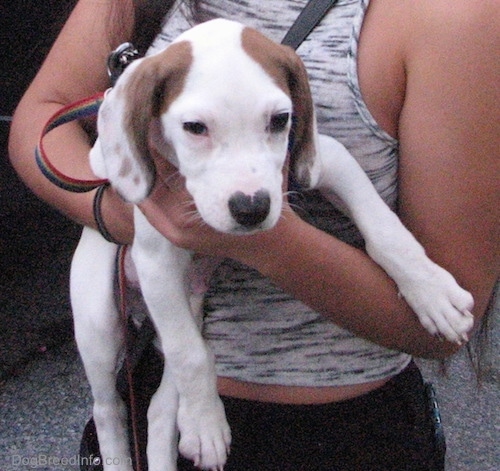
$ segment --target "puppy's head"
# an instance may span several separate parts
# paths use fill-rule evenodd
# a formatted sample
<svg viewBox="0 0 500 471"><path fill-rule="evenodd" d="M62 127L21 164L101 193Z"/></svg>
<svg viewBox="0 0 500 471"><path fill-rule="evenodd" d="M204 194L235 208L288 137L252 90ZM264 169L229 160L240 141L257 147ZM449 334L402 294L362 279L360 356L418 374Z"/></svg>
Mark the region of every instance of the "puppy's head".
<svg viewBox="0 0 500 471"><path fill-rule="evenodd" d="M100 147L107 177L126 200L136 204L147 197L155 182L155 171L150 152L151 146L177 167L186 180L186 185L203 220L216 229L224 232L247 233L272 227L281 215L283 175L293 114L296 118L295 137L290 160L305 163L314 156L314 114L306 73L302 62L290 48L278 45L255 31L240 24L224 20L214 20L195 27L182 35L164 51L135 63L130 66L104 101L99 116Z"/></svg>

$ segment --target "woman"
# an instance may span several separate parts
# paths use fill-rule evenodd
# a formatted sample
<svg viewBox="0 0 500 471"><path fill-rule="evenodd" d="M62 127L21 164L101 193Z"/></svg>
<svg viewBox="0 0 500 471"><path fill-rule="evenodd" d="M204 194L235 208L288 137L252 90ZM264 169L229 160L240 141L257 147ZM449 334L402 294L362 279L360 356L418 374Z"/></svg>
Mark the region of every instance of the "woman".
<svg viewBox="0 0 500 471"><path fill-rule="evenodd" d="M168 189L158 183L150 197L140 207L149 219L172 243L202 253L228 258L207 299L205 334L217 357L218 383L233 432L232 452L226 470L431 470L433 446L424 400L422 380L411 360L411 355L440 359L455 353L458 347L429 335L397 292L390 278L362 251L362 241L350 222L314 194L303 195L299 202L309 216L307 221L291 212L271 231L242 238L219 234L189 218L189 196L185 191ZM393 0L340 0L298 50L309 71L320 131L338 138L361 163L384 198L398 213L432 258L451 273L474 296L476 325L482 320L498 273L499 253L496 234L499 206L491 191L496 188L498 143L497 32L493 21L500 9L495 1L422 0L416 3ZM143 49L156 36L158 23L164 18L170 2L122 2L80 0L40 71L18 107L12 126L10 152L13 164L23 179L39 196L79 223L95 227L91 194L71 194L54 187L40 174L31 155L43 125L59 107L107 88L106 55L119 44L134 38ZM174 5L152 47L156 51L197 20L218 16L239 20L280 42L306 0L254 2L192 1ZM88 165L89 136L81 126L73 123L48 135L45 148L59 170L77 177L93 177ZM102 200L102 213L108 231L123 244L133 241L131 208L109 189ZM250 298L232 291L238 283L238 292L248 291Z"/></svg>

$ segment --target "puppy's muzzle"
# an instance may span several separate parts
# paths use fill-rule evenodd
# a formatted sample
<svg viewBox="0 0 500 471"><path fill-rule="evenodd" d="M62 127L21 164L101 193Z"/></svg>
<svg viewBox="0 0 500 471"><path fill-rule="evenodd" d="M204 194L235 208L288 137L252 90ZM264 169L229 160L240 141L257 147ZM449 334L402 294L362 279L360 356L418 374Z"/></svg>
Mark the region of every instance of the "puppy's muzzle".
<svg viewBox="0 0 500 471"><path fill-rule="evenodd" d="M239 191L233 194L228 201L228 205L230 213L234 220L241 226L248 229L254 228L265 221L269 214L271 205L271 199L269 193L265 190L259 190L251 196Z"/></svg>

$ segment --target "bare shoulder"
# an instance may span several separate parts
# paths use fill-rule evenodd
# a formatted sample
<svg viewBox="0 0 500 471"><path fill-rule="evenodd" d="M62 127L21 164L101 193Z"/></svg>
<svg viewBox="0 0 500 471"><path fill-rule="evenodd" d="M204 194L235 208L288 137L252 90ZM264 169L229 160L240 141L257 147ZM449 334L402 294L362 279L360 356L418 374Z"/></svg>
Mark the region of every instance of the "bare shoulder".
<svg viewBox="0 0 500 471"><path fill-rule="evenodd" d="M405 2L405 14L408 18L407 25L409 31L407 49L409 57L418 57L420 53L435 52L438 56L451 58L455 57L459 58L471 54L479 52L481 57L492 57L498 54L500 45L500 32L498 21L500 13L500 3L495 0L471 0L467 1L439 0L422 0L417 2Z"/></svg>
<svg viewBox="0 0 500 471"><path fill-rule="evenodd" d="M475 36L490 32L498 31L496 20L496 14L500 13L500 6L497 0L421 0L417 2L403 2L403 7L407 14L411 15L411 18L417 29L424 31L431 32L425 29L426 26L435 31L440 31L444 32L453 30L458 33L457 26L462 32L466 32L472 27ZM486 29L483 31L477 31L476 26L483 25ZM390 2L395 0L376 0Z"/></svg>
<svg viewBox="0 0 500 471"><path fill-rule="evenodd" d="M413 99L424 100L430 106L438 107L444 104L443 112L448 111L444 117L451 120L458 118L455 112L461 112L462 121L466 122L468 116L482 116L484 120L490 121L496 114L485 116L490 112L498 111L498 102L500 91L498 84L500 41L500 30L498 22L500 15L500 2L493 0L475 0L465 1L443 0L421 0L417 2L405 2L407 10L406 14L411 20L406 22L408 29L405 39L403 58L406 74L405 107L411 107Z"/></svg>
<svg viewBox="0 0 500 471"><path fill-rule="evenodd" d="M470 171L474 166L491 171L498 162L500 103L500 89L498 85L500 42L500 30L498 26L500 3L495 0L475 0L465 1L443 0L421 0L417 2L405 2L410 21L405 22L409 29L406 35L402 53L405 72L405 94L399 119L400 136L403 165L422 165L420 159L426 159L425 163L431 167L440 165L461 164Z"/></svg>

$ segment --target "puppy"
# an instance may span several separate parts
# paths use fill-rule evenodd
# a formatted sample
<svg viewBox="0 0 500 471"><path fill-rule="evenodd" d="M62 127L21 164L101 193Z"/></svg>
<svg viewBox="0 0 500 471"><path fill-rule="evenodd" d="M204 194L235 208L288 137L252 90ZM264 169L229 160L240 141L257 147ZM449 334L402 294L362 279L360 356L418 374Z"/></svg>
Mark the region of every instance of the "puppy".
<svg viewBox="0 0 500 471"><path fill-rule="evenodd" d="M367 252L395 281L400 292L431 334L439 333L454 342L462 342L472 326L472 296L458 286L453 277L426 257L424 250L381 199L366 175L346 149L333 138L318 135L306 71L293 49L276 44L250 28L227 20L213 20L187 31L161 53L139 60L130 65L102 103L98 121L99 137L91 152L91 165L97 176L106 178L126 201L137 204L147 198L155 182L155 168L151 154L151 145L185 177L186 186L203 221L222 233L248 234L273 228L283 211L283 172L289 149L289 136L294 116L294 138L290 152L291 170L304 187L319 189L332 203L340 198L365 239ZM148 411L148 464L150 471L176 470L177 449L202 468L223 469L230 443L230 432L217 391L214 358L200 335L202 293L191 294L186 282L193 254L176 247L155 230L137 207L135 211L135 237L131 251L141 289L157 332L166 363L162 379ZM105 469L131 470L125 408L115 389L116 372L123 352L123 331L113 296L113 271L116 248L91 229L85 228L73 261L71 291L77 341L94 397L94 415Z"/></svg>

